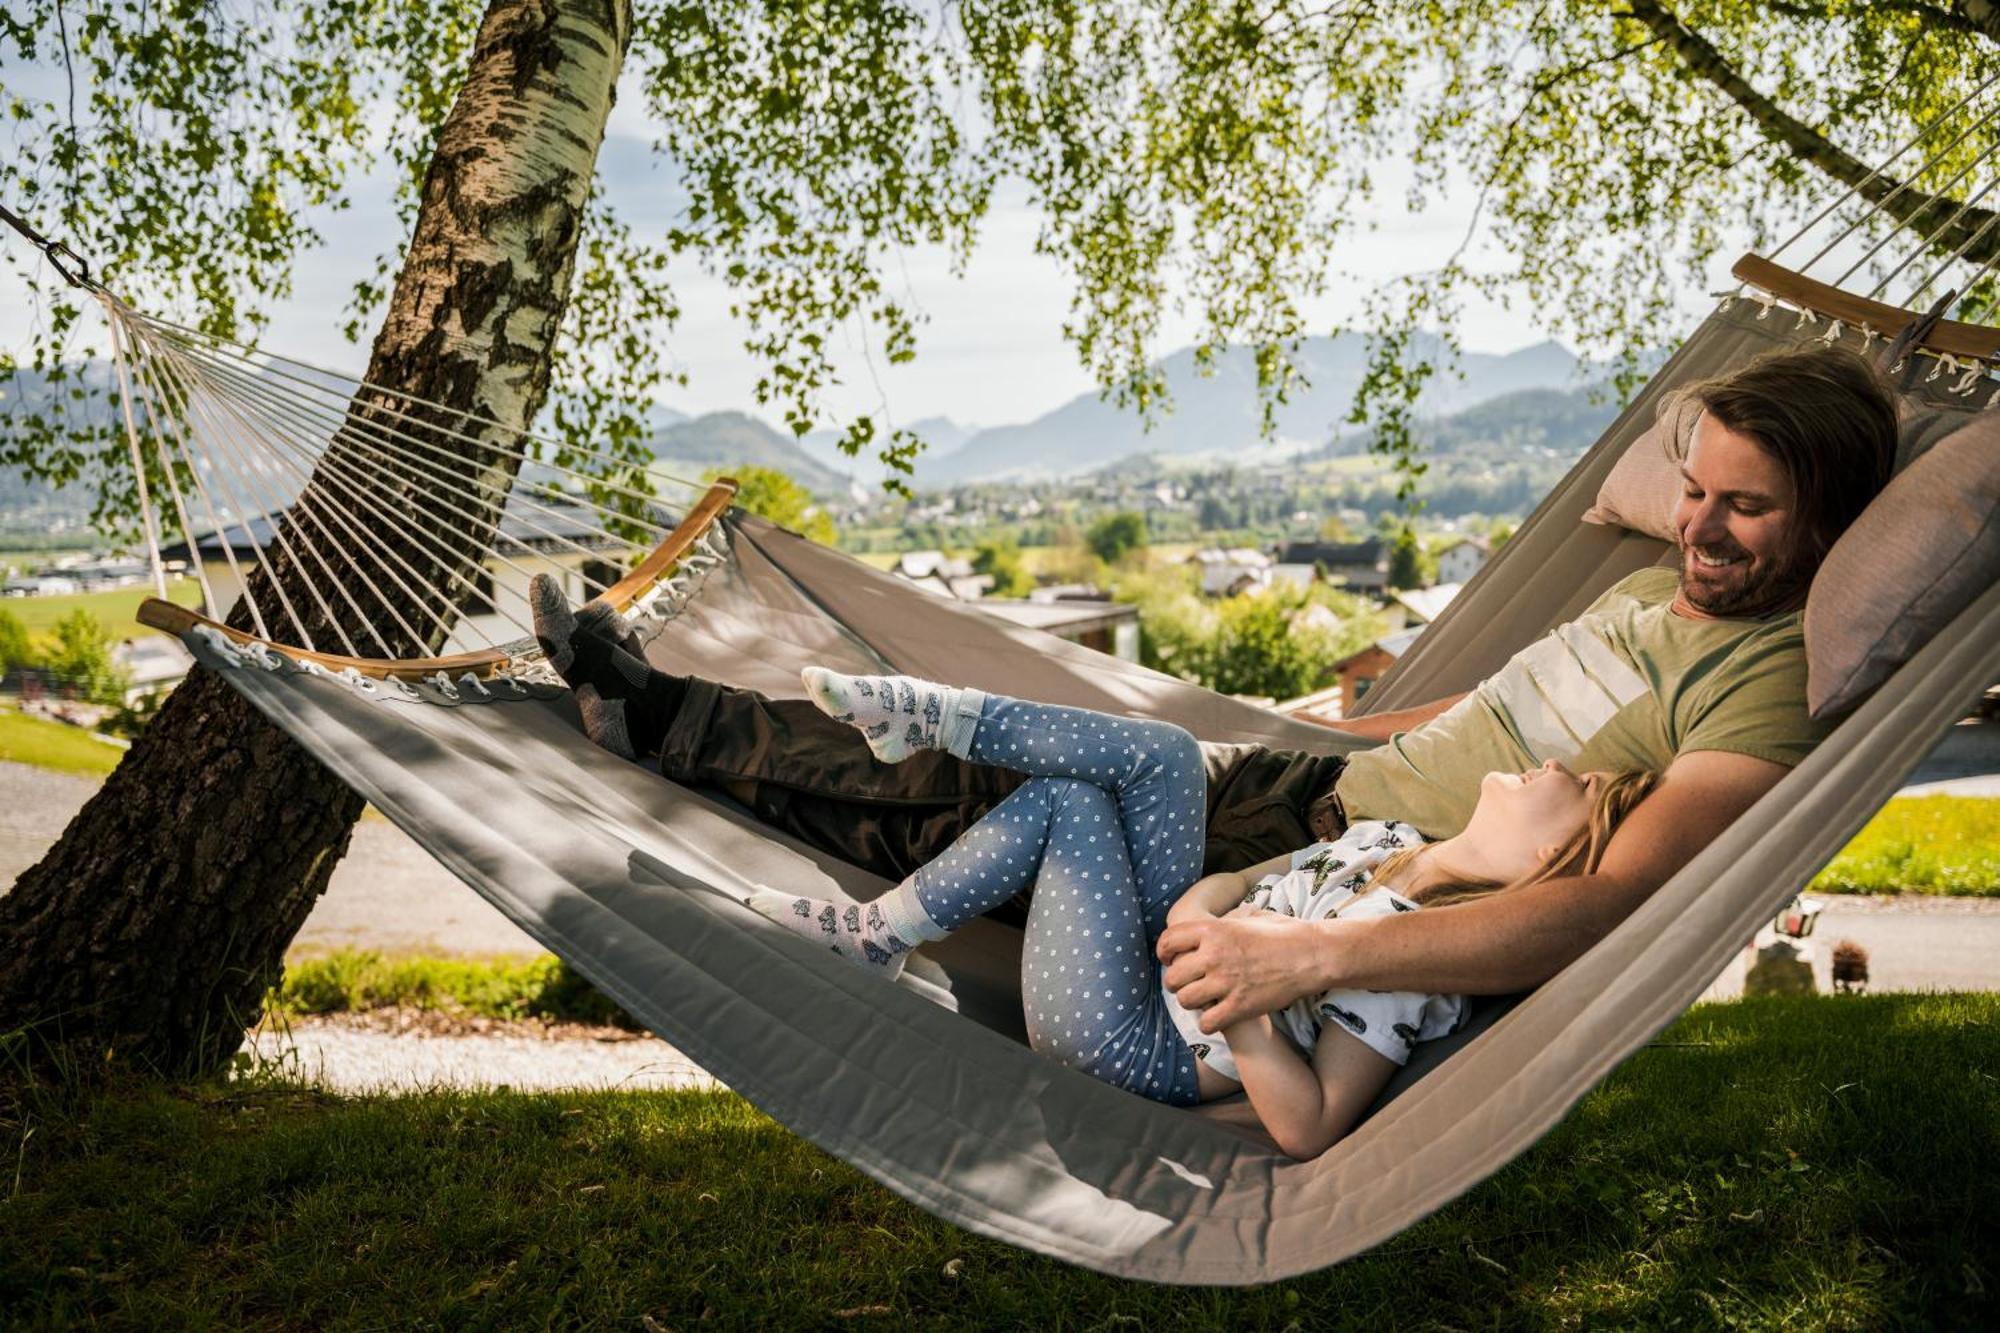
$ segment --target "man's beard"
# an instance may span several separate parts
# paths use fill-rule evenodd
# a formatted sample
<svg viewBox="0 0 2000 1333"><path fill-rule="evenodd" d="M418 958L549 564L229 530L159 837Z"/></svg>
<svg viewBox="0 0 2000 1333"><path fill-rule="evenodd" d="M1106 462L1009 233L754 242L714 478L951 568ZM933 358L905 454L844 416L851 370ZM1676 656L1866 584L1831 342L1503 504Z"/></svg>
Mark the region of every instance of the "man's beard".
<svg viewBox="0 0 2000 1333"><path fill-rule="evenodd" d="M1696 563L1693 548L1682 547L1680 563L1681 593L1689 605L1709 616L1749 618L1770 613L1781 607L1791 608L1809 587L1816 564L1796 553L1781 564L1756 565L1740 547L1724 549L1711 546L1704 549L1712 555L1743 557L1744 563L1713 570Z"/></svg>

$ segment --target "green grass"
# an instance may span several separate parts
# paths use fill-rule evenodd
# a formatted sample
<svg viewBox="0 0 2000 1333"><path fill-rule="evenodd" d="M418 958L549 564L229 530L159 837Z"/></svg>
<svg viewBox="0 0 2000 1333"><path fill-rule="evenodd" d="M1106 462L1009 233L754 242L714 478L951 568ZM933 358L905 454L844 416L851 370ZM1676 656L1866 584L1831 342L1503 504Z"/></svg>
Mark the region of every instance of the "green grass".
<svg viewBox="0 0 2000 1333"><path fill-rule="evenodd" d="M1811 890L1832 893L1910 893L1959 896L2000 897L2000 798L1925 796L1892 799L1811 883Z"/></svg>
<svg viewBox="0 0 2000 1333"><path fill-rule="evenodd" d="M1179 1290L1106 1279L971 1236L931 1219L725 1093L459 1093L343 1098L301 1089L266 1075L233 1085L0 1081L0 1325L11 1329L535 1327L887 1327L1105 1329L1621 1327L1907 1328L1992 1326L2000 1274L2000 995L1773 998L1698 1009L1625 1064L1519 1163L1369 1255L1320 1274L1250 1290Z"/></svg>
<svg viewBox="0 0 2000 1333"><path fill-rule="evenodd" d="M124 756L124 749L99 740L80 728L8 711L0 711L0 761L28 764L51 770L100 777L110 773Z"/></svg>
<svg viewBox="0 0 2000 1333"><path fill-rule="evenodd" d="M503 1019L543 1018L554 1020L636 1027L640 1026L553 954L530 959L444 959L422 956L385 957L375 952L343 949L314 957L287 958L282 983L267 996L266 1009L288 1016L400 1006Z"/></svg>
<svg viewBox="0 0 2000 1333"><path fill-rule="evenodd" d="M78 608L89 610L104 626L114 640L156 632L136 621L140 603L156 594L150 583L140 586L93 593L0 599L0 608L19 619L33 640L52 644L55 625L63 618ZM169 583L169 599L180 606L197 607L202 599L197 581L185 578Z"/></svg>

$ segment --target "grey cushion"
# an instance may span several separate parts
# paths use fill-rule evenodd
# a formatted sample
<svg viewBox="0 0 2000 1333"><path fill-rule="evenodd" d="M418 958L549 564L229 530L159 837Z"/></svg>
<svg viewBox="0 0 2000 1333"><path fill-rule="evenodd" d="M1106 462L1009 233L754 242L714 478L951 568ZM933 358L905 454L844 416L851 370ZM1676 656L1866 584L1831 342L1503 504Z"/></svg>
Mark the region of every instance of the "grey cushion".
<svg viewBox="0 0 2000 1333"><path fill-rule="evenodd" d="M1621 527L1677 544L1680 536L1672 518L1682 489L1680 463L1685 457L1701 407L1691 396L1678 390L1659 399L1654 423L1624 451L1601 486L1594 504L1581 516L1584 522Z"/></svg>
<svg viewBox="0 0 2000 1333"><path fill-rule="evenodd" d="M1809 664L1808 697L1812 716L1823 717L1850 709L1977 597L2000 581L2000 410L1981 413L1917 455L1836 543L1809 592L1804 622Z"/></svg>

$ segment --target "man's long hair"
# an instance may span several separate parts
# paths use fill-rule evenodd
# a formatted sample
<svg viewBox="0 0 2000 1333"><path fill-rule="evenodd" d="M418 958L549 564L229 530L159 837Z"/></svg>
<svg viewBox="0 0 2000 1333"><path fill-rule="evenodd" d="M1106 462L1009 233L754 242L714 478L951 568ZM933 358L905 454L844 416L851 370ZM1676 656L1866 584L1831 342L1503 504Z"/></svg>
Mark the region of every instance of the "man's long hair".
<svg viewBox="0 0 2000 1333"><path fill-rule="evenodd" d="M1651 771L1638 770L1615 773L1600 792L1583 827L1533 870L1511 881L1485 880L1449 882L1431 885L1408 896L1426 907L1444 906L1523 888L1562 876L1592 874L1599 868L1606 848L1619 823L1658 785L1658 776ZM1413 862L1427 850L1427 846L1396 851L1377 866L1367 888L1393 883L1414 868Z"/></svg>
<svg viewBox="0 0 2000 1333"><path fill-rule="evenodd" d="M1804 350L1766 354L1729 375L1688 386L1685 392L1724 427L1753 439L1783 468L1793 484L1796 498L1793 528L1800 564L1815 570L1836 540L1886 485L1893 473L1899 432L1896 400L1873 363L1844 348L1822 346Z"/></svg>

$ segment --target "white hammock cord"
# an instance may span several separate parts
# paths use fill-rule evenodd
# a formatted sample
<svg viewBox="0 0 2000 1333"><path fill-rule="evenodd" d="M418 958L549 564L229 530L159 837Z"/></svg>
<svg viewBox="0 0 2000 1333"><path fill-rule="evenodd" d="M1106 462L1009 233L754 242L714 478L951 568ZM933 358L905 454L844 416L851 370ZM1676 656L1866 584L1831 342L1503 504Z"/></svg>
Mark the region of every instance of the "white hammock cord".
<svg viewBox="0 0 2000 1333"><path fill-rule="evenodd" d="M374 456L381 456L386 447L368 437L369 423L357 423L351 417L335 429L334 439ZM412 461L424 467L439 485L476 503L484 503L480 497L457 484L461 479L451 477L438 466L413 456ZM506 536L495 522L486 544L486 555L529 578L534 574L500 553L500 541L513 539ZM600 558L601 552L587 548L518 514L517 521L551 539L565 544L588 559ZM427 492L409 503L439 506L483 528L489 521ZM300 419L291 402L280 395L266 398L266 409L295 422ZM454 567L463 562L476 571L480 562L476 557L447 546L433 545L433 553L444 551ZM234 379L242 391L261 396L269 392L227 370L217 371ZM320 450L314 457L320 467L335 466L333 448ZM355 460L350 462L351 475L374 482L378 479ZM606 537L640 553L650 549L608 533ZM611 585L586 577L585 582L601 591ZM498 613L498 604L489 595L485 598ZM396 526L402 516L391 517L389 526ZM307 417L304 429L315 428ZM538 505L544 511L554 515L555 511ZM377 511L385 516L394 511ZM523 503L536 503L524 498Z"/></svg>
<svg viewBox="0 0 2000 1333"><path fill-rule="evenodd" d="M2000 184L1999 178L1967 196L1948 217L1921 240L1900 263L1875 285L1868 294L1870 299L1880 299L1894 280L1919 259L1980 200ZM1949 189L1967 176L1974 168L2000 152L2000 142L1996 144L1966 166L1942 188Z"/></svg>
<svg viewBox="0 0 2000 1333"><path fill-rule="evenodd" d="M218 449L226 446L235 454L234 441L216 414L216 407L207 396L191 392L184 373L168 358L155 355L151 359L158 364L163 385L170 376L182 410L190 419L198 415L206 424L212 444L206 461L219 465ZM255 493L250 474L256 470L243 460L241 470L244 490L291 562L303 569L297 553L269 507ZM273 588L307 649L316 651L316 646L274 571L265 566ZM330 621L332 616L317 588L308 580L302 580ZM213 470L226 479L227 470L217 465ZM242 595L247 599L252 595L246 583ZM264 545L257 543L261 559Z"/></svg>
<svg viewBox="0 0 2000 1333"><path fill-rule="evenodd" d="M306 546L322 569L330 583L353 610L358 625L369 626L369 619L343 581L338 578L315 542L307 541ZM302 579L336 634L351 656L361 656L360 651L342 623L316 585L307 577ZM200 396L205 403L214 398L214 408L204 408L205 412L215 421L214 413L217 408L241 420L232 402L212 393ZM171 356L155 356L163 366L170 367L175 375L181 378L185 393L187 389L186 374ZM267 508L264 517L272 526L274 532L283 537L283 525L276 511ZM331 541L333 537L318 520L316 515L308 515L324 537ZM219 433L231 433L226 425L216 420L215 424ZM300 564L288 541L285 548L295 564ZM245 421L242 428L247 432L250 424ZM387 644L380 644L387 652ZM301 565L302 576L305 571Z"/></svg>
<svg viewBox="0 0 2000 1333"><path fill-rule="evenodd" d="M1920 296L1930 289L1951 265L1962 260L1968 251L2000 223L2000 212L1991 217L1952 254L1932 268L1910 294L1907 303L1913 305ZM2000 246L1993 253L1971 280L1959 288L1962 293L1969 292L2000 260Z"/></svg>
<svg viewBox="0 0 2000 1333"><path fill-rule="evenodd" d="M365 410L371 419L366 423L369 429L381 433L384 438L395 437L437 454L448 461L463 461L463 456L407 431L391 429L372 419L379 414L417 423L418 430L488 450L592 484L602 485L652 506L659 498L608 483L596 481L572 470L555 467L533 457L445 427L422 421L383 404L370 402ZM273 403L296 407L340 424L334 429L353 429L351 403L343 402L339 407L306 399L303 395L290 395L258 382L258 377L236 369L235 375ZM667 529L663 525L604 506L584 496L567 496L572 503L663 536ZM197 357L212 365L223 366L229 363L196 344L174 340L185 354ZM639 552L649 548L608 533L604 534ZM557 511L524 497L524 501L553 514ZM510 490L487 483L481 483L497 491ZM289 379L282 372L267 372ZM361 385L372 391L375 386Z"/></svg>
<svg viewBox="0 0 2000 1333"><path fill-rule="evenodd" d="M302 468L287 461L291 471L302 479L307 491L316 492L348 526L354 547L369 556L410 603L450 638L454 628L429 603L433 595L455 613L457 609L449 597L436 588L422 593L401 578L388 562L394 560L420 587L426 580L394 550L379 543L327 489L322 480L339 484L373 519L376 525L392 529L404 525L403 516L390 505L375 501L347 480L350 470L365 481L373 481L357 469L351 469L326 452L315 454L309 444L295 439L288 430L280 429L273 434L309 466ZM414 645L423 645L427 641L401 613L396 604L371 582L371 590ZM455 568L448 568L445 572L477 595L476 587L457 575ZM447 551L447 564L455 565L459 555ZM362 572L350 559L350 567Z"/></svg>
<svg viewBox="0 0 2000 1333"><path fill-rule="evenodd" d="M1872 203L1871 207L1832 238L1809 260L1802 271L1808 270L1820 261L1838 245L1884 212L1890 204L1911 188L1917 180L1973 133L1991 122L2000 108L1990 109L1959 132L1953 139L1922 162L1890 191ZM1918 137L1923 137L1944 123L1947 117L1963 107L2000 77L1997 73L1956 106L1933 120ZM1878 250L1905 225L1899 222L1873 249ZM1841 278L1831 285L1842 286L1846 277L1845 273Z"/></svg>
<svg viewBox="0 0 2000 1333"><path fill-rule="evenodd" d="M164 421L166 428L163 432L156 423L154 434L164 472L174 498L192 561L198 565L202 562L199 541L188 518L180 487L174 471L175 463L167 448L170 434L184 457L189 455L181 436L179 420L171 411L165 410L165 399L151 370L149 358L136 360L140 381L147 394L150 418L157 423ZM243 599L259 636L271 638L256 600L248 595L249 581L237 562L233 546L226 529L215 514L213 504L198 470L189 456L187 464L191 479L209 514L211 534L219 539L225 560L243 595ZM220 620L228 611L211 599L208 604L210 613Z"/></svg>
<svg viewBox="0 0 2000 1333"><path fill-rule="evenodd" d="M404 391L368 383L354 377L208 333L155 316L142 316L148 323L192 339L235 349L235 354L247 361L255 355L399 399L415 406L429 407L470 422L487 423L505 434L589 458L599 459L620 467L629 466L631 461L524 428L510 426L464 408L453 407ZM655 499L539 458L537 462L582 480L594 482L642 499ZM662 472L651 476L688 490L697 497L706 491L706 484ZM304 378L267 366L269 372L330 396L333 391ZM501 449L499 445L438 426L436 432L483 447ZM526 460L535 456L518 449L509 451Z"/></svg>
<svg viewBox="0 0 2000 1333"><path fill-rule="evenodd" d="M113 351L113 360L120 387L120 407L128 441L143 524L157 595L163 602L170 598L150 491L132 407L132 394L124 344L116 313L110 302L105 300L106 314Z"/></svg>
<svg viewBox="0 0 2000 1333"><path fill-rule="evenodd" d="M1893 240L1897 237L1899 229L1892 229L1879 238L1867 251L1836 278L1831 285L1844 289L1850 278L1867 264ZM2000 152L2000 141L1978 155L1955 175L1943 188L1949 188L1976 167ZM1885 203L1910 186L1911 182L1906 180L1885 199ZM1919 254L1928 244L1928 240L1920 239L1914 248ZM1972 131L1969 127L1959 138L1964 137Z"/></svg>
<svg viewBox="0 0 2000 1333"><path fill-rule="evenodd" d="M331 424L330 437L366 446L372 454L389 456L423 468L430 476L477 505L488 502L466 488L468 481L497 495L511 496L551 517L560 517L559 511L531 497L532 485L518 482L511 488L478 479L454 476L437 463L427 460L416 452L372 435L378 428L373 422L355 421L353 413L337 424ZM228 378L241 392L258 397L267 411L282 414L316 432L315 407L273 392L253 379L217 363L208 363L213 373ZM588 558L597 558L601 552L584 546L516 512L515 520L543 536L566 545ZM602 536L641 554L651 548L607 532ZM445 459L463 462L463 457L437 446L428 446ZM508 537L496 525L492 538L495 543Z"/></svg>

